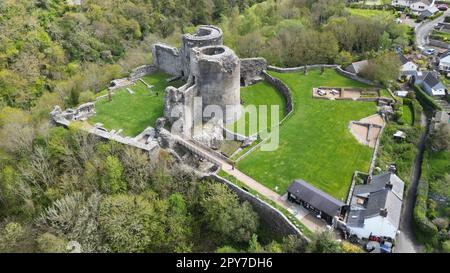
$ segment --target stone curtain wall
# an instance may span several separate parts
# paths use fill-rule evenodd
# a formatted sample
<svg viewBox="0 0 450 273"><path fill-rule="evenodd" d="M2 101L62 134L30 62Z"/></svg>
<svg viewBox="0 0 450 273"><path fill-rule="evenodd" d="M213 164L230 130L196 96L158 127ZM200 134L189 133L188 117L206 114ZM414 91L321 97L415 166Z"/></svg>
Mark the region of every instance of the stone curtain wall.
<svg viewBox="0 0 450 273"><path fill-rule="evenodd" d="M268 66L268 70L280 73L286 73L299 72L303 72L305 68L305 66L296 67L288 68L283 68L272 66ZM339 67L338 65L331 65L321 64L318 64L314 65L310 65L306 66L308 70L309 69L317 69L323 67L327 68L331 68L335 69Z"/></svg>
<svg viewBox="0 0 450 273"><path fill-rule="evenodd" d="M171 75L176 76L181 75L182 68L181 61L181 57L178 49L177 48L162 44L155 44L153 47L153 60L154 64L158 69L163 71Z"/></svg>
<svg viewBox="0 0 450 273"><path fill-rule="evenodd" d="M273 231L278 233L283 236L294 235L300 236L306 243L308 240L300 230L295 226L292 223L285 215L271 205L252 194L235 185L231 182L215 174L214 174L209 177L216 181L224 184L234 191L242 201L247 201L251 204L253 208L258 214L262 222L266 225L270 227Z"/></svg>
<svg viewBox="0 0 450 273"><path fill-rule="evenodd" d="M261 75L263 71L267 70L267 61L263 58L244 58L246 59L241 59L241 80L245 85L246 86L250 85L262 79Z"/></svg>
<svg viewBox="0 0 450 273"><path fill-rule="evenodd" d="M129 81L133 82L144 76L151 74L157 71L158 69L156 66L152 65L143 65L132 70L128 78Z"/></svg>
<svg viewBox="0 0 450 273"><path fill-rule="evenodd" d="M326 68L330 68L334 69L340 74L344 76L365 84L375 86L379 86L379 85L367 79L361 77L354 73L349 72L344 70L343 68L338 65L337 65L315 64L317 65L310 65L306 66L308 70L309 69L319 69L323 67ZM281 68L273 66L268 66L268 70L280 73L282 73L303 72L305 68L305 66L296 67L290 68Z"/></svg>
<svg viewBox="0 0 450 273"><path fill-rule="evenodd" d="M273 77L266 72L264 71L262 74L267 81L271 84L282 94L285 99L286 103L285 114L288 115L294 108L292 96L292 93L288 86L285 84L280 80L274 77Z"/></svg>

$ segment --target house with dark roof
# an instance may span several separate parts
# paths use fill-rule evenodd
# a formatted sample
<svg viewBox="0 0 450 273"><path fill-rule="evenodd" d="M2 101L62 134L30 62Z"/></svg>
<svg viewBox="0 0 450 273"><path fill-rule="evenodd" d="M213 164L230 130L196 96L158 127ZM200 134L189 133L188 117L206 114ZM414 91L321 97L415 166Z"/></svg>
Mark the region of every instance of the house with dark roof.
<svg viewBox="0 0 450 273"><path fill-rule="evenodd" d="M335 217L340 217L344 213L346 205L342 202L338 200L326 193L318 189L306 182L299 179L294 181L289 187L287 191L288 193L288 200L299 204L316 214L316 216L324 220L329 224L332 224Z"/></svg>
<svg viewBox="0 0 450 273"><path fill-rule="evenodd" d="M392 173L385 173L368 178L367 184L356 185L353 192L346 224L347 230L351 235L355 235L361 239L366 239L372 236L395 239L400 224L404 187L404 182L396 175Z"/></svg>
<svg viewBox="0 0 450 273"><path fill-rule="evenodd" d="M431 96L445 96L446 94L446 87L439 79L439 78L438 74L431 71L419 71L416 76L415 83L416 84L420 85L424 90L427 93Z"/></svg>
<svg viewBox="0 0 450 273"><path fill-rule="evenodd" d="M450 73L450 50L448 50L438 55L439 67L439 71L446 74Z"/></svg>
<svg viewBox="0 0 450 273"><path fill-rule="evenodd" d="M345 68L345 70L351 73L358 74L369 64L368 60L362 60L364 61L355 62Z"/></svg>
<svg viewBox="0 0 450 273"><path fill-rule="evenodd" d="M401 53L398 53L398 56L401 64L400 71L400 76L407 76L416 75L417 73L418 66L413 62L411 61L405 56Z"/></svg>

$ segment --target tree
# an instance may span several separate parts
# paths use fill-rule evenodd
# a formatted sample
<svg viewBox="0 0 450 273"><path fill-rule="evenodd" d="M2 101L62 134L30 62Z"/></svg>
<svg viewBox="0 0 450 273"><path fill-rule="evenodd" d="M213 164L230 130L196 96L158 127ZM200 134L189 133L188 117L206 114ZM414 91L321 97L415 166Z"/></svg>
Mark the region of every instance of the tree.
<svg viewBox="0 0 450 273"><path fill-rule="evenodd" d="M21 224L14 222L8 222L0 232L0 252L10 252L16 250L20 242L24 239L25 233L25 231Z"/></svg>
<svg viewBox="0 0 450 273"><path fill-rule="evenodd" d="M309 251L313 253L338 253L342 252L342 250L339 242L338 242L332 237L334 236L332 232L325 231L317 235L313 242L312 241L309 247Z"/></svg>
<svg viewBox="0 0 450 273"><path fill-rule="evenodd" d="M249 203L245 202L240 204L237 196L228 189L225 185L217 183L211 183L206 186L205 192L202 195L200 201L200 207L202 208L204 225L211 231L217 234L217 240L223 241L240 242L248 242L251 238L252 234L255 234L258 226L258 218L256 214L252 209Z"/></svg>
<svg viewBox="0 0 450 273"><path fill-rule="evenodd" d="M264 253L265 251L264 249L258 241L258 236L255 234L253 234L250 241L249 240L249 245L248 252L251 253Z"/></svg>
<svg viewBox="0 0 450 273"><path fill-rule="evenodd" d="M45 253L66 253L67 251L67 245L69 243L65 240L54 235L50 233L44 233L37 238L36 241L37 242L39 251Z"/></svg>
<svg viewBox="0 0 450 273"><path fill-rule="evenodd" d="M344 68L351 64L353 62L353 58L352 54L346 51L341 51L336 57L335 62L340 65Z"/></svg>
<svg viewBox="0 0 450 273"><path fill-rule="evenodd" d="M120 193L126 191L127 187L126 182L122 178L123 168L118 158L114 156L107 156L105 164L105 174L101 180L101 187L103 191L109 194L115 194Z"/></svg>
<svg viewBox="0 0 450 273"><path fill-rule="evenodd" d="M371 80L379 82L387 86L391 82L398 78L400 70L400 61L396 53L391 52L387 52L380 55L373 60L369 60L368 64L363 68L360 74L364 77Z"/></svg>
<svg viewBox="0 0 450 273"><path fill-rule="evenodd" d="M448 124L444 124L444 123L440 125L439 126L436 131L432 134L431 141L432 148L438 151L443 151L445 150L450 151L450 125Z"/></svg>
<svg viewBox="0 0 450 273"><path fill-rule="evenodd" d="M287 253L304 253L305 251L306 244L304 240L299 236L290 235L288 236L283 238L281 246L282 250L282 252Z"/></svg>
<svg viewBox="0 0 450 273"><path fill-rule="evenodd" d="M99 219L99 228L105 239L105 242L113 252L137 252L158 251L158 247L164 239L166 235L164 231L164 227L160 220L161 215L156 212L156 203L140 196L136 196L121 194L119 195L106 197L100 204L98 219Z"/></svg>

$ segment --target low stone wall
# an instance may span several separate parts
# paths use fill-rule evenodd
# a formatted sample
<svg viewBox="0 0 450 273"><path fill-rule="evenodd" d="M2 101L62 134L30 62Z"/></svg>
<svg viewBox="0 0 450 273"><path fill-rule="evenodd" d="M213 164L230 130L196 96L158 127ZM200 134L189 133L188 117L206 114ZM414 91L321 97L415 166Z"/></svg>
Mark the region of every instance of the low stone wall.
<svg viewBox="0 0 450 273"><path fill-rule="evenodd" d="M287 68L282 68L274 66L268 66L268 70L280 73L288 73L304 71L305 67L307 67L307 69L316 69L324 67L325 68L332 68L334 69L340 66L336 65L320 64L316 64L314 65L310 65L297 67Z"/></svg>
<svg viewBox="0 0 450 273"><path fill-rule="evenodd" d="M140 78L142 78L142 77L153 73L157 71L158 69L156 66L152 65L143 65L132 70L128 78L129 81L134 82Z"/></svg>
<svg viewBox="0 0 450 273"><path fill-rule="evenodd" d="M340 74L346 77L350 78L354 80L368 85L379 86L373 82L367 79L365 79L361 77L356 74L346 71L341 67L338 65L321 64L317 64L315 65L310 65L306 66L308 70L309 69L329 68L333 68L334 69ZM305 67L305 66L296 67L290 68L283 68L272 66L268 66L268 70L280 73L286 73L299 72L304 71Z"/></svg>
<svg viewBox="0 0 450 273"><path fill-rule="evenodd" d="M234 191L242 201L247 201L251 204L253 208L258 214L262 223L267 226L275 232L284 236L293 235L300 236L306 243L308 240L300 230L282 213L274 207L250 193L233 184L233 183L213 173L209 178L224 184Z"/></svg>
<svg viewBox="0 0 450 273"><path fill-rule="evenodd" d="M361 77L356 74L346 71L340 67L338 66L336 69L337 72L342 75L349 78L359 82L362 83L369 85L375 86L379 86L379 85L371 81L372 80L365 79Z"/></svg>
<svg viewBox="0 0 450 273"><path fill-rule="evenodd" d="M241 80L245 86L251 85L261 79L261 73L267 69L267 61L263 58L248 58L244 59L241 59Z"/></svg>
<svg viewBox="0 0 450 273"><path fill-rule="evenodd" d="M280 80L270 75L265 71L263 71L262 74L264 76L265 80L269 82L271 84L284 96L286 103L285 114L288 115L294 108L292 96L292 93L288 86L285 84Z"/></svg>

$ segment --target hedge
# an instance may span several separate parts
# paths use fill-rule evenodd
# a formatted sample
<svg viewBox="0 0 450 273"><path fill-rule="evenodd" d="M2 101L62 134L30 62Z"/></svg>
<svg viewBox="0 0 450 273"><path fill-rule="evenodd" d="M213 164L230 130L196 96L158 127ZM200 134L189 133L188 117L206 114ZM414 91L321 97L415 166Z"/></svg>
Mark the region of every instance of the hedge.
<svg viewBox="0 0 450 273"><path fill-rule="evenodd" d="M419 85L415 84L414 87L415 93L416 91L416 96L419 101L421 101L422 105L425 105L430 108L434 110L441 110L441 108L432 97L427 94Z"/></svg>
<svg viewBox="0 0 450 273"><path fill-rule="evenodd" d="M416 125L421 124L421 117L423 110L422 106L415 100L407 98L404 98L403 100L403 104L412 107L413 111L413 124Z"/></svg>
<svg viewBox="0 0 450 273"><path fill-rule="evenodd" d="M419 240L425 242L429 242L434 240L437 238L438 230L436 226L428 219L426 215L427 211L427 205L429 185L427 180L420 180L418 185L416 202L413 214L413 218L416 234Z"/></svg>

